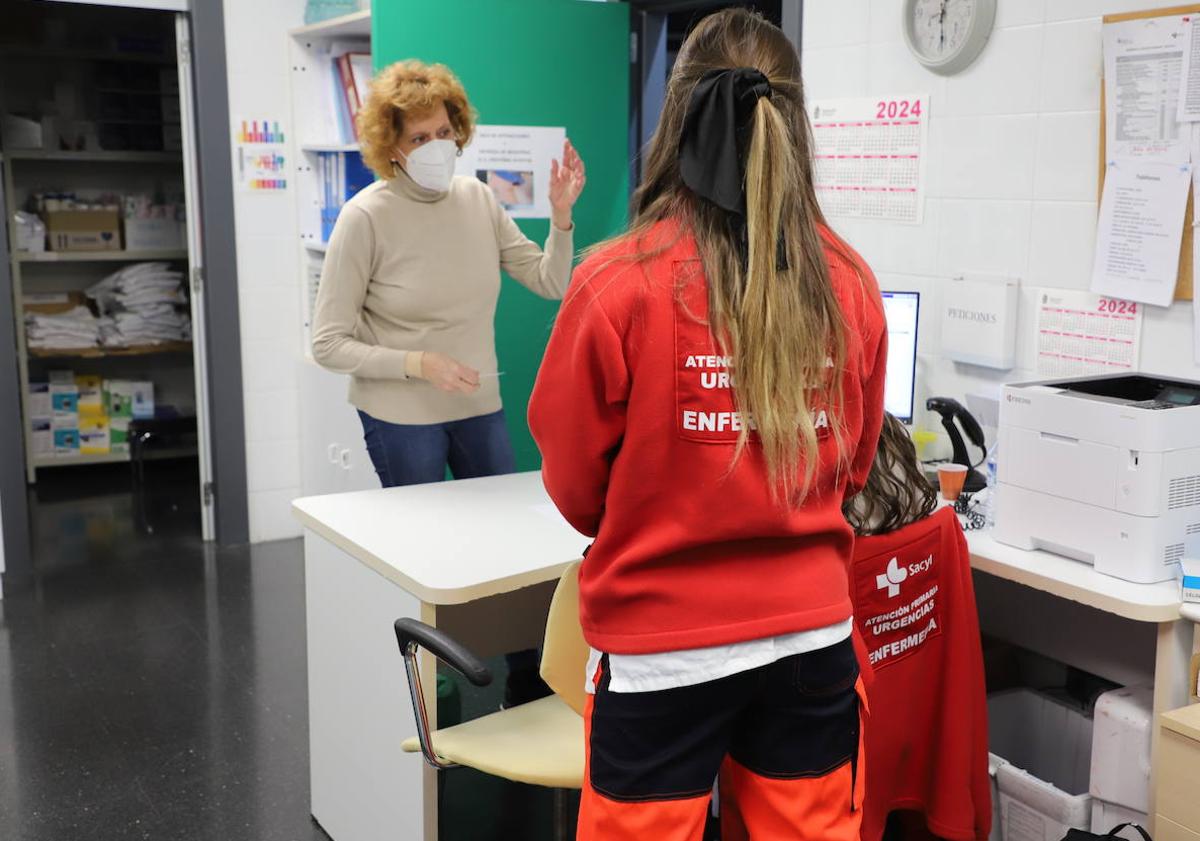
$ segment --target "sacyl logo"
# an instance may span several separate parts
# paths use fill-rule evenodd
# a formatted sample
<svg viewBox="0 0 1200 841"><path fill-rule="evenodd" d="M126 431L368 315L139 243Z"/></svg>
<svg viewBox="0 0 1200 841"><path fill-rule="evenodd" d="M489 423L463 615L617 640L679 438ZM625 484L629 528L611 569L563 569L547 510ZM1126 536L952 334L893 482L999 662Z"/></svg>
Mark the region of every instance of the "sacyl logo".
<svg viewBox="0 0 1200 841"><path fill-rule="evenodd" d="M908 569L898 564L898 558L893 557L889 562L885 573L877 575L877 589L888 589L888 598L896 598L900 592L900 586L907 578L909 573Z"/></svg>
<svg viewBox="0 0 1200 841"><path fill-rule="evenodd" d="M996 313L992 312L975 311L961 308L951 307L948 310L948 314L951 318L964 321L969 321L978 323L991 324L997 323L998 317Z"/></svg>
<svg viewBox="0 0 1200 841"><path fill-rule="evenodd" d="M1017 403L1025 405L1032 405L1032 399L1021 397L1010 393L1006 397L1007 401L1011 403Z"/></svg>

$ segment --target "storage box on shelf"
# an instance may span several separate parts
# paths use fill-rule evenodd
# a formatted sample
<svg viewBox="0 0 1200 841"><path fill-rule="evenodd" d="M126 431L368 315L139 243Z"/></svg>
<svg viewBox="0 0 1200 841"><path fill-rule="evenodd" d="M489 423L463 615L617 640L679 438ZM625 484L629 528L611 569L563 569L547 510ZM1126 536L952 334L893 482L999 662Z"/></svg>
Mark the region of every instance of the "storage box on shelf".
<svg viewBox="0 0 1200 841"><path fill-rule="evenodd" d="M1031 841L1035 839L1061 839L1070 828L1085 829L1090 828L1092 800L1087 789L1092 745L1092 723L1083 712L1033 690L1016 689L993 694L988 701L989 727L989 746L993 759L998 798L993 807L999 810L1002 841Z"/></svg>
<svg viewBox="0 0 1200 841"><path fill-rule="evenodd" d="M1200 703L1165 713L1159 717L1158 725L1161 731L1161 744L1156 773L1158 783L1156 809L1156 841L1200 841L1200 800L1197 796L1196 783L1200 767Z"/></svg>

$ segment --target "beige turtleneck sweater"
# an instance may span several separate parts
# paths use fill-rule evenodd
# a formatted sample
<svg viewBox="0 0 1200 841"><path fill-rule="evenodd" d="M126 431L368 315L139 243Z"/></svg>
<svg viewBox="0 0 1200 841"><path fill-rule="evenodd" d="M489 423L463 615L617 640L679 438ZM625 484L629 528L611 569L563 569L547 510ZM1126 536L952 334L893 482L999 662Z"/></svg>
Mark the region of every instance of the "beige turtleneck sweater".
<svg viewBox="0 0 1200 841"><path fill-rule="evenodd" d="M495 347L494 322L502 269L541 297L561 300L569 283L573 254L573 234L552 226L544 251L524 236L482 181L457 176L445 194L425 190L401 171L395 178L374 183L357 194L341 210L328 246L312 322L312 349L315 360L326 369L351 375L349 402L372 417L397 424L442 423L497 412L501 407L498 377ZM437 351L481 372L481 387L472 395L444 393L418 377L421 352Z"/></svg>

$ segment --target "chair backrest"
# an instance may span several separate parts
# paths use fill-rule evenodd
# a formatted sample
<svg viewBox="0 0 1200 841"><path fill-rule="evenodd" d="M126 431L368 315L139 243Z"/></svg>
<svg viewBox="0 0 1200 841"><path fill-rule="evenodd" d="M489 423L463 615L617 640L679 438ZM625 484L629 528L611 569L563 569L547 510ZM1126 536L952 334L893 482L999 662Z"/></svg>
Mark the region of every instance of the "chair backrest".
<svg viewBox="0 0 1200 841"><path fill-rule="evenodd" d="M540 670L541 678L572 709L583 715L586 696L585 686L586 678L585 674L590 648L584 639L579 616L579 592L578 577L580 562L575 562L564 571L553 596L547 620Z"/></svg>

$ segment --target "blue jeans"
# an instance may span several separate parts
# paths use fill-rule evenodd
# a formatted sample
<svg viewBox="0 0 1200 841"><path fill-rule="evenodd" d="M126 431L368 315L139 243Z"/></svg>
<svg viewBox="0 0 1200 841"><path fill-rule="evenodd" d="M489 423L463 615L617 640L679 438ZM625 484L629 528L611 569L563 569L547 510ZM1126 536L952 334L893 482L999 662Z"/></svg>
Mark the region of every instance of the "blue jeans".
<svg viewBox="0 0 1200 841"><path fill-rule="evenodd" d="M491 414L445 423L426 425L401 425L379 420L363 412L358 412L363 428L367 450L383 488L444 481L447 466L455 480L516 473L515 459L502 410ZM536 649L508 654L506 658L510 673L518 671L537 673L538 655Z"/></svg>
<svg viewBox="0 0 1200 841"><path fill-rule="evenodd" d="M446 423L426 425L401 425L379 420L359 410L367 450L383 487L391 487L444 481L447 466L455 480L512 473L516 471L515 459L505 423L503 411Z"/></svg>

